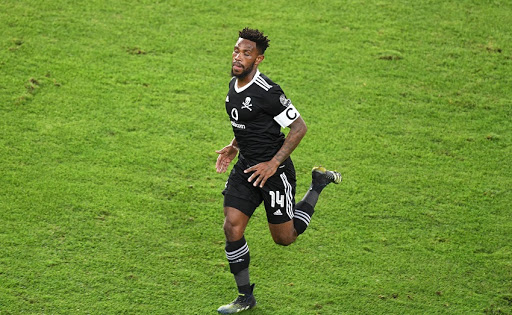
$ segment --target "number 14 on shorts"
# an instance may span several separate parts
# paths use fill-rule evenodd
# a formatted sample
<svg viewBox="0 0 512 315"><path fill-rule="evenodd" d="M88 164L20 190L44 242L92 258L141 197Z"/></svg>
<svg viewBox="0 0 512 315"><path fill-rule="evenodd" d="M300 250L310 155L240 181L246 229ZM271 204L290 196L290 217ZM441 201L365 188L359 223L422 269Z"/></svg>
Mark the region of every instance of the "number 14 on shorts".
<svg viewBox="0 0 512 315"><path fill-rule="evenodd" d="M285 196L280 194L280 192L278 191L269 191L269 194L271 198L271 206L273 209L276 205L277 203L280 207L284 207L285 203Z"/></svg>

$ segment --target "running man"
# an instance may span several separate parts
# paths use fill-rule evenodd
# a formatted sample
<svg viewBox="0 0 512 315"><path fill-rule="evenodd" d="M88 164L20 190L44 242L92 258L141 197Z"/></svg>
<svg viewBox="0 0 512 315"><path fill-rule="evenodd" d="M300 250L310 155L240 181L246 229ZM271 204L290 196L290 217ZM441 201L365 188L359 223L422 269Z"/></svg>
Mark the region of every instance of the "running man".
<svg viewBox="0 0 512 315"><path fill-rule="evenodd" d="M250 218L258 206L263 202L266 210L267 219L272 237L276 244L285 246L290 245L308 227L321 191L330 183L339 184L342 180L340 173L327 170L323 167L314 167L312 171L312 184L302 200L295 204L296 177L294 167L290 156L307 132L306 124L293 104L286 96L281 87L259 71L258 66L264 59L264 54L269 45L269 39L259 30L246 28L240 31L232 56L231 80L225 103L226 111L230 118L234 136L230 144L219 150L216 168L218 173L224 173L233 159L238 155L238 160L231 171L224 190L224 229L226 240L225 252L238 289L238 296L232 303L219 307L218 312L224 314L235 313L253 308L256 303L253 293L254 285L250 283L249 272L250 254L244 233ZM280 130L287 127L290 129L286 137Z"/></svg>

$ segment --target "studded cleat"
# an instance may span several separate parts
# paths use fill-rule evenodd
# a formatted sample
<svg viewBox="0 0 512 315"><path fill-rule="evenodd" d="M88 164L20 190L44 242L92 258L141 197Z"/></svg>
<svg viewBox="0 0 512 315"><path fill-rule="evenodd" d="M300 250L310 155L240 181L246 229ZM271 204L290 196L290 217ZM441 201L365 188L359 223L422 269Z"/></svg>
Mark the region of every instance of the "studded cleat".
<svg viewBox="0 0 512 315"><path fill-rule="evenodd" d="M320 166L317 166L312 169L312 187L322 189L331 183L338 184L342 182L342 177L340 173L336 171L332 171L328 170L324 167Z"/></svg>
<svg viewBox="0 0 512 315"><path fill-rule="evenodd" d="M238 297L234 301L229 304L219 307L217 311L221 314L232 314L244 311L253 308L256 304L256 300L252 292L254 288L254 283L251 287L251 294L245 294L239 293Z"/></svg>

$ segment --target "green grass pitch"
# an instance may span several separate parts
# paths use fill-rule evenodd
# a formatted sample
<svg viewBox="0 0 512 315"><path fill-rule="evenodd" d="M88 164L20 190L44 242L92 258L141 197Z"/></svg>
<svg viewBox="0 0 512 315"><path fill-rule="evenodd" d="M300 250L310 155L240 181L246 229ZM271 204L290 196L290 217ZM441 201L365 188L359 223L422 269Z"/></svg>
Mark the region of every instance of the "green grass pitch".
<svg viewBox="0 0 512 315"><path fill-rule="evenodd" d="M202 1L99 0L83 1L55 0L46 1L4 0L0 2L0 314L214 314L217 307L232 300L237 292L224 255L222 191L227 175L215 173L216 152L232 139L231 127L224 108L232 49L240 29L246 26L262 29L272 40L260 70L282 86L309 126L309 132L293 155L298 175L298 199L308 189L311 167L320 164L343 173L343 184L325 189L309 229L290 247L279 247L272 242L262 209L258 209L245 234L251 250L251 278L256 284L257 307L249 314L512 314L512 2L503 0L419 1L394 0Z"/></svg>

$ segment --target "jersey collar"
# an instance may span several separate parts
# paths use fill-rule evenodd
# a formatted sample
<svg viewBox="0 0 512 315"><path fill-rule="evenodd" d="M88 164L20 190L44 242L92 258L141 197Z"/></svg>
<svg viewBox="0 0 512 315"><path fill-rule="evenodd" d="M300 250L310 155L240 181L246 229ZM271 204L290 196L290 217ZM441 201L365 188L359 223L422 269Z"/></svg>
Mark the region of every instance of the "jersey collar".
<svg viewBox="0 0 512 315"><path fill-rule="evenodd" d="M261 71L257 70L253 78L249 83L244 86L243 86L240 88L238 88L238 78L235 80L234 89L236 93L240 93L242 92L252 85L256 80L259 76Z"/></svg>

